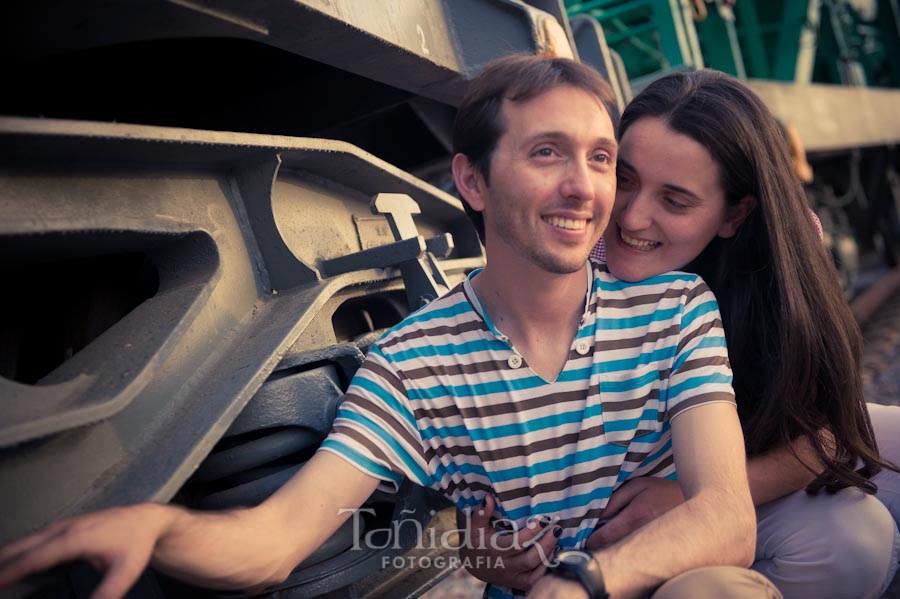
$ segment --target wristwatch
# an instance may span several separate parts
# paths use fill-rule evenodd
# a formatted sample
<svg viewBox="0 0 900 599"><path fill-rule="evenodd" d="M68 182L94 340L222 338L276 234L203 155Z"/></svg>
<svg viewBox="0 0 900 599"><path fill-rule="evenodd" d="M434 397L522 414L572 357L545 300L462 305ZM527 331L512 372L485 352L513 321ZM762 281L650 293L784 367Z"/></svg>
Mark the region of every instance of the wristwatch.
<svg viewBox="0 0 900 599"><path fill-rule="evenodd" d="M578 550L563 550L557 556L557 564L548 572L558 577L579 582L586 590L590 599L609 599L610 595L606 592L605 585L600 566L589 552Z"/></svg>

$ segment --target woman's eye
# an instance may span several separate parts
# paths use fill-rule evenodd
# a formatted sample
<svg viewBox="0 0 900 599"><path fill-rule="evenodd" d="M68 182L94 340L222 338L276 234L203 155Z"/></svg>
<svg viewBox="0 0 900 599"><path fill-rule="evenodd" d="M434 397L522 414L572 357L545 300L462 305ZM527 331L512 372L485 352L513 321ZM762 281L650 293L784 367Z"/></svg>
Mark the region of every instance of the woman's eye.
<svg viewBox="0 0 900 599"><path fill-rule="evenodd" d="M620 188L629 188L634 184L634 180L631 176L623 172L620 171L616 173L617 183Z"/></svg>
<svg viewBox="0 0 900 599"><path fill-rule="evenodd" d="M668 206L674 209L679 210L683 210L688 208L689 206L685 203L673 198L669 197L665 197L664 200Z"/></svg>

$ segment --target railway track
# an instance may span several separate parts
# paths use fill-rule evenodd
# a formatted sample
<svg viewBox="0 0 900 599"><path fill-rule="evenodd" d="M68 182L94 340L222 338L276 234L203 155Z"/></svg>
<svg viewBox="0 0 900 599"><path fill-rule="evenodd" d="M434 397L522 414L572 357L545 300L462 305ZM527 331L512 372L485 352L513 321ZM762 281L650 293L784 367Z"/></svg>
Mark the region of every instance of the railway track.
<svg viewBox="0 0 900 599"><path fill-rule="evenodd" d="M896 269L884 275L850 304L860 320L864 342L862 372L867 400L882 404L893 405L900 405L900 269Z"/></svg>
<svg viewBox="0 0 900 599"><path fill-rule="evenodd" d="M862 374L866 398L872 402L888 405L900 405L900 269L896 269L883 275L852 302L851 306L861 325L864 345L862 364ZM900 599L900 575L898 575L881 599Z"/></svg>

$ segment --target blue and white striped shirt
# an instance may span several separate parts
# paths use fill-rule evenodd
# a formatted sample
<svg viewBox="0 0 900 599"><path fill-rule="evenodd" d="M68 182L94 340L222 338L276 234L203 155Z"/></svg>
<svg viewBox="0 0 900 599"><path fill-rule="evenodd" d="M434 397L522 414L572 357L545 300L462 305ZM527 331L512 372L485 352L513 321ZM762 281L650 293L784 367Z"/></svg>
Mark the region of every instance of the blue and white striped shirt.
<svg viewBox="0 0 900 599"><path fill-rule="evenodd" d="M675 271L634 284L615 279L602 264L592 262L592 282L585 316L570 347L568 360L555 381L548 382L538 376L481 309L469 279L394 327L375 344L353 380L322 450L334 452L383 482L383 489L393 489L404 478L441 492L462 510L480 505L486 493L495 495L499 514L521 527L540 515L559 516L561 547L582 547L614 489L635 476L675 477L669 422L681 412L705 403L734 401L724 335L715 298L699 276ZM511 591L493 588L489 597L513 597Z"/></svg>

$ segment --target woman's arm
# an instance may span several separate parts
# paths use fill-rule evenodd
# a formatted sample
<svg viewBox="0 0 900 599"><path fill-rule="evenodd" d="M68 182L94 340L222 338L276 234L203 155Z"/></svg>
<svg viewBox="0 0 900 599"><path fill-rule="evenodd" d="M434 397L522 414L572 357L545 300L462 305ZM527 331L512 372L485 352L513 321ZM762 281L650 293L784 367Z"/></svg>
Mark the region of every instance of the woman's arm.
<svg viewBox="0 0 900 599"><path fill-rule="evenodd" d="M748 459L747 469L751 496L756 507L804 488L811 483L823 468L806 437L801 437L792 441L790 446L783 445Z"/></svg>

